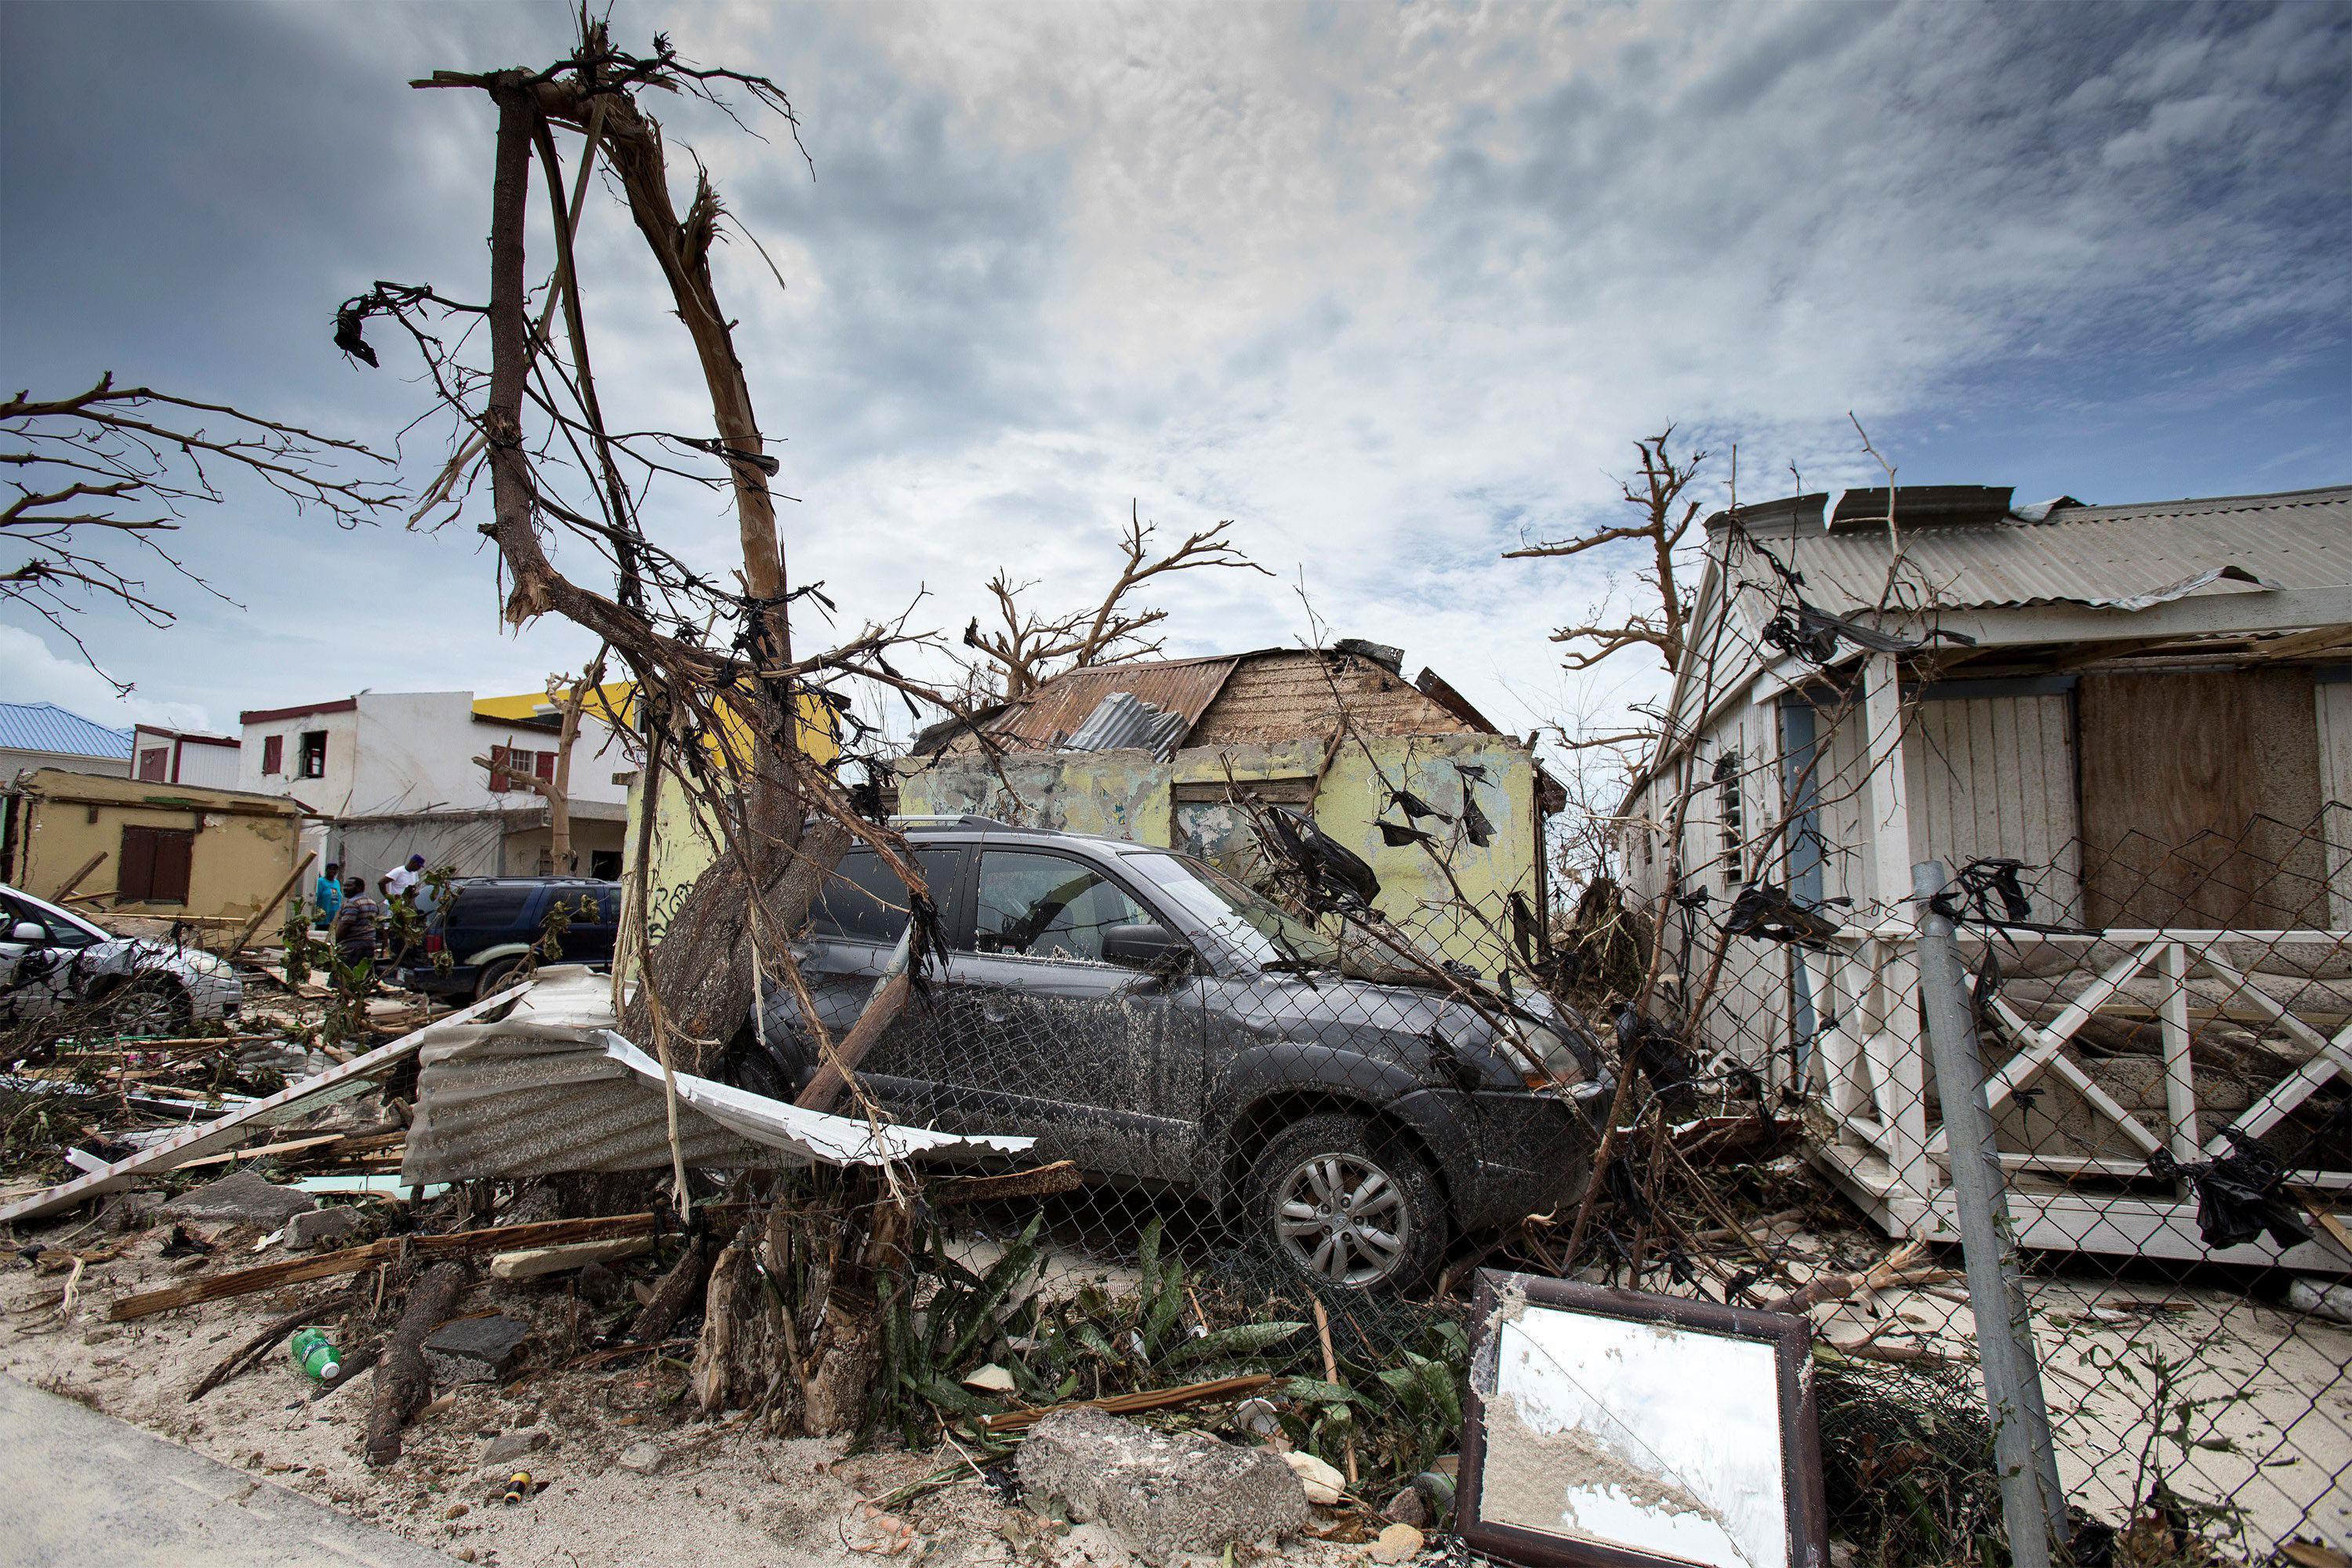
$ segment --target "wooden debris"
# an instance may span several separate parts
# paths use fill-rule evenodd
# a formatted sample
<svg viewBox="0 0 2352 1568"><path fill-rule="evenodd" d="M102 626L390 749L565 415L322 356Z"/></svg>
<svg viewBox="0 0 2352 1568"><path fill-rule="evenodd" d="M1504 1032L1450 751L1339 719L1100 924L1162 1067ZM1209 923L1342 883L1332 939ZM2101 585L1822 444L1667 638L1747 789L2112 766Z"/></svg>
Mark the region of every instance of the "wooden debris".
<svg viewBox="0 0 2352 1568"><path fill-rule="evenodd" d="M1083 1184L1083 1176L1073 1161L1064 1160L1029 1170L980 1176L946 1178L930 1183L926 1194L934 1205L983 1202L1007 1198L1041 1196L1076 1190Z"/></svg>
<svg viewBox="0 0 2352 1568"><path fill-rule="evenodd" d="M1239 1375L1156 1390L1139 1391L1092 1400L1073 1401L1043 1407L1008 1412L982 1418L981 1425L992 1433L1022 1431L1055 1411L1091 1406L1118 1415L1205 1402L1256 1392L1276 1381L1269 1373Z"/></svg>
<svg viewBox="0 0 2352 1568"><path fill-rule="evenodd" d="M664 1215L640 1214L561 1220L446 1234L389 1237L363 1246L251 1268L121 1299L110 1309L110 1321L129 1321L179 1308L311 1280L350 1274L406 1256L423 1259L457 1258L572 1242L653 1234L668 1222ZM747 1205L706 1205L711 1209L741 1208Z"/></svg>
<svg viewBox="0 0 2352 1568"><path fill-rule="evenodd" d="M374 1397L369 1419L365 1450L368 1462L378 1468L396 1461L401 1454L403 1425L431 1394L431 1378L424 1355L424 1342L449 1314L467 1279L467 1268L458 1262L441 1262L431 1267L415 1284L374 1373Z"/></svg>
<svg viewBox="0 0 2352 1568"><path fill-rule="evenodd" d="M225 954L233 954L247 945L264 923L283 906L304 873L317 858L317 851L306 853L274 895L264 902L221 951Z"/></svg>
<svg viewBox="0 0 2352 1568"><path fill-rule="evenodd" d="M1823 1273L1798 1289L1763 1303L1763 1310L1798 1315L1816 1305L1845 1299L1858 1290L1874 1292L1903 1281L1925 1250L1926 1241L1915 1237L1862 1275Z"/></svg>
<svg viewBox="0 0 2352 1568"><path fill-rule="evenodd" d="M648 1252L653 1245L650 1236L580 1242L499 1253L491 1259L490 1271L494 1277L508 1280L524 1279L582 1268L590 1263L606 1263Z"/></svg>
<svg viewBox="0 0 2352 1568"><path fill-rule="evenodd" d="M714 1258L706 1237L698 1235L689 1239L687 1249L661 1280L653 1296L630 1325L629 1337L641 1344L665 1339L680 1316L701 1296Z"/></svg>

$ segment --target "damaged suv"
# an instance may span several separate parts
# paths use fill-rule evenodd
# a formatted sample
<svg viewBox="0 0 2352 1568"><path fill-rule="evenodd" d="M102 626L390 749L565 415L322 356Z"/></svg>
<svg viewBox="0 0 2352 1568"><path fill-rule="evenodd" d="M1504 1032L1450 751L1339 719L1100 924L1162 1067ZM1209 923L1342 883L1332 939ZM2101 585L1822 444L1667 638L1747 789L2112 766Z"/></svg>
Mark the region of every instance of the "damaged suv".
<svg viewBox="0 0 2352 1568"><path fill-rule="evenodd" d="M1348 974L1332 941L1200 859L1150 846L968 818L907 830L937 908L948 959L860 1063L859 1077L893 1118L959 1132L1033 1133L1044 1157L1071 1159L1091 1178L1205 1199L1242 1216L1287 1263L1327 1285L1363 1290L1410 1289L1432 1277L1454 1235L1498 1226L1570 1198L1587 1179L1608 1088L1582 1031L1541 1006L1458 985L1380 984ZM845 857L816 904L795 955L825 1031L837 1039L890 963L907 923L905 889L878 857L860 848ZM736 1044L734 1073L745 1087L789 1096L814 1073L814 1047L790 993L775 993Z"/></svg>

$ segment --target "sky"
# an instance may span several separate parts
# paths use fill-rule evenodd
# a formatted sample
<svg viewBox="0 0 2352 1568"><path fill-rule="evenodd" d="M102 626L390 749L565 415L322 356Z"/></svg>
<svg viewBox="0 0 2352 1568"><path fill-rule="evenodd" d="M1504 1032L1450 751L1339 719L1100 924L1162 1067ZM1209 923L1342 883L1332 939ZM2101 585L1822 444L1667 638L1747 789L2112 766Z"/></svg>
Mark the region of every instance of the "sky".
<svg viewBox="0 0 2352 1568"><path fill-rule="evenodd" d="M1508 730L1609 715L1659 686L1639 657L1570 676L1546 635L1622 585L1632 556L1505 562L1503 551L1614 520L1635 439L1667 426L1714 455L1694 495L1719 503L1736 455L1743 499L1880 480L1850 416L1911 483L1982 483L2107 503L2352 482L2352 6L1999 3L1225 4L652 5L619 0L616 37L772 76L793 96L809 163L773 121L660 100L675 172L705 162L738 218L717 268L782 490L789 569L838 603L840 632L903 612L954 637L1001 566L1050 607L1098 596L1131 504L1172 537L1221 521L1271 575L1196 572L1155 585L1175 655L1363 636L1437 669ZM428 71L552 61L569 37L562 5L14 4L0 16L0 380L45 394L85 387L101 372L375 445L421 485L446 450L415 363L383 333L384 369L354 365L329 340L335 305L382 278L483 298L492 120L478 93L410 89ZM55 700L97 720L234 727L239 710L394 689L529 690L592 651L572 626L501 627L485 494L438 530L358 529L237 488L222 507L190 510L175 546L222 596L150 574L181 617L160 631L94 605L78 629L133 695L120 700L52 629L0 606L0 700ZM690 348L641 242L610 192L589 205L580 250L601 388L615 426L709 431ZM647 512L656 539L714 571L733 554L732 515L689 489Z"/></svg>

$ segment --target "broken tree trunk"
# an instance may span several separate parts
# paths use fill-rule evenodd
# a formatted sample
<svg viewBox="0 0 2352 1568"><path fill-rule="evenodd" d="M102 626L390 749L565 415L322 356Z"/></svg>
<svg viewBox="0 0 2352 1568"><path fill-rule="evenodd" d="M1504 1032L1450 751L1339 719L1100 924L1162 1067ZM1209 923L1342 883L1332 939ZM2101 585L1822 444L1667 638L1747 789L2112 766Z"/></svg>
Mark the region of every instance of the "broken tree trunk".
<svg viewBox="0 0 2352 1568"><path fill-rule="evenodd" d="M402 1450L402 1426L430 1395L431 1381L423 1342L448 1317L468 1279L466 1267L454 1261L433 1265L416 1283L374 1373L374 1400L370 1413L365 1451L369 1464L380 1468L396 1461Z"/></svg>
<svg viewBox="0 0 2352 1568"><path fill-rule="evenodd" d="M666 1338L677 1321L704 1292L706 1279L710 1270L710 1254L706 1237L697 1235L688 1238L685 1252L662 1279L650 1300L645 1305L630 1326L629 1336L638 1343L653 1343Z"/></svg>

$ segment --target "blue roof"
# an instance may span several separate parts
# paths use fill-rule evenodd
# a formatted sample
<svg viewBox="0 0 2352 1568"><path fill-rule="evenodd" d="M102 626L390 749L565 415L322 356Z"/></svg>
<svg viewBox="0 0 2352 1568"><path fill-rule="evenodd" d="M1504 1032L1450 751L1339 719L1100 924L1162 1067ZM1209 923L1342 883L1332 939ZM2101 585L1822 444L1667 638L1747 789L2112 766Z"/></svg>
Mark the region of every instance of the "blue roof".
<svg viewBox="0 0 2352 1568"><path fill-rule="evenodd" d="M36 752L72 756L99 757L127 761L132 753L132 731L110 729L47 702L26 704L0 702L0 750Z"/></svg>

